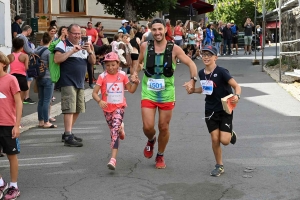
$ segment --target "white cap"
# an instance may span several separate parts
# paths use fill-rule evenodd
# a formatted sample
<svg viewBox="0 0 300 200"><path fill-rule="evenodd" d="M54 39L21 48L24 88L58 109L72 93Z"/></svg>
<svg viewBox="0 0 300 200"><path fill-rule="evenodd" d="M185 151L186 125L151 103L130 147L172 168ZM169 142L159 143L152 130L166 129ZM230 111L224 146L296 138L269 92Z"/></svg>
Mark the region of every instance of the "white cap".
<svg viewBox="0 0 300 200"><path fill-rule="evenodd" d="M124 32L121 28L120 30L119 28L118 33L123 33Z"/></svg>
<svg viewBox="0 0 300 200"><path fill-rule="evenodd" d="M121 23L123 24L127 22L128 23L130 21L128 21L124 19L124 21L123 19Z"/></svg>

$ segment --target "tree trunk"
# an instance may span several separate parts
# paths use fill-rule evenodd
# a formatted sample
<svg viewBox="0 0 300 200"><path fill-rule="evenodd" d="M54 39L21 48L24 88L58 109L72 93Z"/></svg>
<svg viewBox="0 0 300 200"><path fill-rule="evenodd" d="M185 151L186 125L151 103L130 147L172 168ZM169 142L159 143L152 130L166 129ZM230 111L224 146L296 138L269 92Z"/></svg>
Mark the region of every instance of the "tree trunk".
<svg viewBox="0 0 300 200"><path fill-rule="evenodd" d="M124 15L126 20L130 20L137 21L137 15L136 11L133 7L132 2L132 0L126 0L125 3L125 7L124 11L125 13Z"/></svg>

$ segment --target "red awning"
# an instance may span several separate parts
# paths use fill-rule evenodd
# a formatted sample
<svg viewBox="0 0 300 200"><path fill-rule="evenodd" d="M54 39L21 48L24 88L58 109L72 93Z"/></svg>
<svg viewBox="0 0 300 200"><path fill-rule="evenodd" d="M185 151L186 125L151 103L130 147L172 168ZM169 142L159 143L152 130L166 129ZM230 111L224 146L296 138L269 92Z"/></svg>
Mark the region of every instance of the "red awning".
<svg viewBox="0 0 300 200"><path fill-rule="evenodd" d="M274 22L267 22L266 24L266 28L269 29L276 29L276 21L272 21ZM280 24L279 20L278 22L277 20L277 28L279 28Z"/></svg>
<svg viewBox="0 0 300 200"><path fill-rule="evenodd" d="M214 10L214 6L205 2L206 1L196 0L178 0L178 4L179 3L181 4L179 5L183 7L188 6L192 4L193 8L198 11L198 14L204 14L202 13L212 12Z"/></svg>

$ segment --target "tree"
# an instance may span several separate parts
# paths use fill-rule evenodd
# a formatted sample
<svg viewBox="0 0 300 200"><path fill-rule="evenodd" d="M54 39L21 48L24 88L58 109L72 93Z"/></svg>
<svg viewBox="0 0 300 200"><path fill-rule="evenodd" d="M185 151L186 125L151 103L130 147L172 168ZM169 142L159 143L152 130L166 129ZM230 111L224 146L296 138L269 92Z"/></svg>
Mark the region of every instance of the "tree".
<svg viewBox="0 0 300 200"><path fill-rule="evenodd" d="M216 21L221 20L224 22L229 22L234 19L236 25L240 26L243 25L247 17L250 17L254 22L255 10L255 0L219 0L217 4L215 6L215 10L207 15L209 19L209 21ZM275 0L265 0L266 2L266 10L269 11L275 9ZM262 11L262 2L261 0L257 0L257 16L261 15ZM210 4L215 4L216 0L209 0Z"/></svg>
<svg viewBox="0 0 300 200"><path fill-rule="evenodd" d="M104 8L105 12L106 13L114 15L117 17L124 18L128 20L133 20L135 21L139 19L146 18L152 18L155 14L155 13L159 11L163 11L167 10L172 7L174 8L176 6L177 0L160 0L162 1L154 0L96 0L98 5L98 3L104 4Z"/></svg>

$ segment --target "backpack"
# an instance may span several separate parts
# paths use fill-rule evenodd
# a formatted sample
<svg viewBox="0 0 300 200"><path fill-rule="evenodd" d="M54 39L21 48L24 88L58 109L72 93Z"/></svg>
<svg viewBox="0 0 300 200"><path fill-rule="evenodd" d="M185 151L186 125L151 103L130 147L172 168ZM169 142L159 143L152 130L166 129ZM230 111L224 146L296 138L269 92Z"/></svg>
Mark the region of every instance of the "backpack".
<svg viewBox="0 0 300 200"><path fill-rule="evenodd" d="M41 56L47 48L45 47L38 53L40 54L31 54L29 57L29 63L27 72L27 76L30 78L41 78L45 76L46 72L46 67L40 57L42 57Z"/></svg>
<svg viewBox="0 0 300 200"><path fill-rule="evenodd" d="M58 39L54 41L49 45L49 48L48 48L50 52L49 59L49 65L50 77L52 82L55 83L59 80L60 76L60 64L55 63L54 60L54 50L56 46L56 45L62 40ZM66 48L66 43L64 40L64 44Z"/></svg>
<svg viewBox="0 0 300 200"><path fill-rule="evenodd" d="M231 26L232 34L237 34L237 30L236 25L232 25L234 26Z"/></svg>

